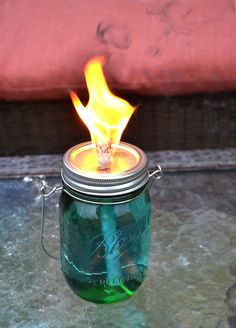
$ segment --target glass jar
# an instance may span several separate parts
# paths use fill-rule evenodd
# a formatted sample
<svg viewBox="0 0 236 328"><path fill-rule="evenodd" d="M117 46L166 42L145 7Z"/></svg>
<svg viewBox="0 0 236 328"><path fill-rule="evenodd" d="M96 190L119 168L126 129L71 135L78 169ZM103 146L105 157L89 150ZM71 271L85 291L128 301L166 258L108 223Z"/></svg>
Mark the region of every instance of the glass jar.
<svg viewBox="0 0 236 328"><path fill-rule="evenodd" d="M161 168L150 175L147 168L147 160L145 154L137 147L123 143L116 147L116 155L123 170L120 170L116 164L111 172L98 171L94 172L92 168L87 166L87 171L83 166L83 153L91 149L92 145L86 143L75 146L66 153L63 160L62 178L63 184L60 200L60 249L61 269L68 284L77 295L89 302L109 304L125 300L133 295L141 285L147 273L149 252L151 203L149 194L150 182L150 176L160 177ZM125 158L130 164L124 170L119 157Z"/></svg>
<svg viewBox="0 0 236 328"><path fill-rule="evenodd" d="M77 295L86 300L97 303L112 303L127 299L134 294L143 281L146 275L148 263L150 228L150 219L151 205L148 189L142 188L137 191L128 194L124 196L105 198L86 197L82 194L76 193L72 196L63 190L60 201L60 222L61 268L66 280L72 289Z"/></svg>

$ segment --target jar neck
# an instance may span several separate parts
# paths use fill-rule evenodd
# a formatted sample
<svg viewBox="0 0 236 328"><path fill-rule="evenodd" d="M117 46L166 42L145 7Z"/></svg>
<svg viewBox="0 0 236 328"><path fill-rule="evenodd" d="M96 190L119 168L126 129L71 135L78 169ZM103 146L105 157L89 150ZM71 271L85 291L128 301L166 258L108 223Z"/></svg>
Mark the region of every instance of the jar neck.
<svg viewBox="0 0 236 328"><path fill-rule="evenodd" d="M147 190L147 184L136 190L131 192L124 195L110 196L98 196L86 194L80 192L71 188L66 184L63 181L63 191L67 194L75 199L80 200L84 202L98 204L105 204L109 205L123 203L131 201L133 199L137 198L143 193Z"/></svg>

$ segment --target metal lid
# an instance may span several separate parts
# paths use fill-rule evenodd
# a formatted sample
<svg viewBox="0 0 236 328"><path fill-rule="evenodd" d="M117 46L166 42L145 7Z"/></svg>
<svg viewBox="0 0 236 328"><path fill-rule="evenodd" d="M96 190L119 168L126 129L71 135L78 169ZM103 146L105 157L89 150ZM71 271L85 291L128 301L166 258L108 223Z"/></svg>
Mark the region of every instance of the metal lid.
<svg viewBox="0 0 236 328"><path fill-rule="evenodd" d="M123 142L118 145L112 145L111 147L113 154L111 158L111 162L110 169L106 170L99 169L97 158L96 145L89 143L85 143L79 144L73 147L66 152L63 159L63 166L61 174L64 185L74 190L85 194L99 196L110 196L121 195L132 192L140 188L146 184L149 178L146 155L142 150L137 147Z"/></svg>

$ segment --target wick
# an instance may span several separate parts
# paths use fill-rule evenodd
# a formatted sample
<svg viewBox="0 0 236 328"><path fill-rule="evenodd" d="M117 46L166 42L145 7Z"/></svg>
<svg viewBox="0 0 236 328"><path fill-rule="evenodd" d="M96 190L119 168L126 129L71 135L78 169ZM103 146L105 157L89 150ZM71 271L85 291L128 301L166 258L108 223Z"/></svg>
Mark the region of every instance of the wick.
<svg viewBox="0 0 236 328"><path fill-rule="evenodd" d="M102 144L97 144L96 147L98 158L99 167L102 171L103 170L109 169L111 160L111 144L109 143L104 143Z"/></svg>

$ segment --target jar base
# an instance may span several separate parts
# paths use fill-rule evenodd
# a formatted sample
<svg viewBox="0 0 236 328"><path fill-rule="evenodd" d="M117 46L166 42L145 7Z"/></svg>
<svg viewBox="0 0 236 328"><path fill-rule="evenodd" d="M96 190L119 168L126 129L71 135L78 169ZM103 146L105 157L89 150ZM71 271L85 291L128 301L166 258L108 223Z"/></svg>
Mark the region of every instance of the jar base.
<svg viewBox="0 0 236 328"><path fill-rule="evenodd" d="M110 304L120 302L125 300L133 296L142 283L142 281L135 280L129 280L119 285L114 286L110 286L105 284L96 284L83 282L70 278L67 274L63 273L66 280L68 284L74 293L81 298L85 300L93 303L104 304Z"/></svg>

